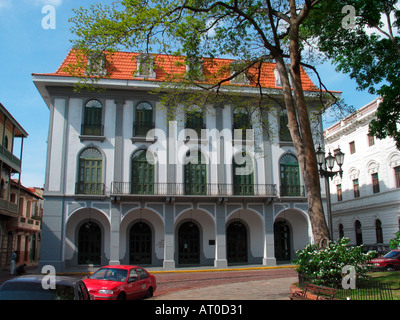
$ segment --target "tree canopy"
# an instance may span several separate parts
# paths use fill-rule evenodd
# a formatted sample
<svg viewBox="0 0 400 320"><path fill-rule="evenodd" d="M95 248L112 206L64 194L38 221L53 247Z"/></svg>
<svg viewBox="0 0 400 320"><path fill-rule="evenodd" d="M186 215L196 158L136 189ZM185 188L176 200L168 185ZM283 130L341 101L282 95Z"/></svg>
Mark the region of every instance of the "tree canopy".
<svg viewBox="0 0 400 320"><path fill-rule="evenodd" d="M380 138L393 137L400 150L400 143L400 39L399 33L400 21L400 11L397 7L397 0L384 0L380 1L368 0L339 0L337 1L321 1L310 14L303 26L303 33L310 37L314 37L318 43L319 50L327 55L341 72L348 73L351 78L355 79L360 90L367 90L372 94L379 94L383 99L377 111L377 118L370 123L370 134ZM337 14L342 11L345 14Z"/></svg>

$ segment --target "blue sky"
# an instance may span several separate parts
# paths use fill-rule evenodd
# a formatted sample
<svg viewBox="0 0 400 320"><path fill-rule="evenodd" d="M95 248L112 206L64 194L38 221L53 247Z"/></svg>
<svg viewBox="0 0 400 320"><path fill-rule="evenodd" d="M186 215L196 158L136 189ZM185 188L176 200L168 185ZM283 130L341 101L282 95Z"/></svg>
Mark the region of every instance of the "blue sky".
<svg viewBox="0 0 400 320"><path fill-rule="evenodd" d="M49 115L48 109L32 81L32 73L44 73L56 71L71 48L71 41L72 35L70 31L71 25L67 20L74 15L71 9L96 3L111 3L111 1L89 0L82 1L74 0L0 0L0 101L28 133L29 137L24 142L21 183L28 187L43 187L44 183ZM343 92L342 96L346 102L360 108L376 97L365 92L357 92L355 81L349 79L348 75L337 73L328 62L318 68L325 84L329 89ZM42 13L42 8L46 5L54 5L56 16L56 22L55 29L42 29L42 20L46 17L46 13Z"/></svg>

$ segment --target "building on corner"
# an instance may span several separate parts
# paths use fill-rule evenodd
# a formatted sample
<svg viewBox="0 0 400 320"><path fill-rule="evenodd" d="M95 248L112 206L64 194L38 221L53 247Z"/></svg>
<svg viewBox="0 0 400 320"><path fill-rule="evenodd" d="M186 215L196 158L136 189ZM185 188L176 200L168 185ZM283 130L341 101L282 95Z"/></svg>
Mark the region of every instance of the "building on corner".
<svg viewBox="0 0 400 320"><path fill-rule="evenodd" d="M334 239L345 237L349 238L351 244L356 245L364 244L367 248L382 250L382 246L387 247L389 241L400 228L400 152L396 147L395 141L389 137L381 140L369 135L369 124L375 117L381 98L377 98L344 119L328 128L324 131L326 151L335 149L339 146L345 154L345 159L343 167L343 177L336 176L330 182Z"/></svg>
<svg viewBox="0 0 400 320"><path fill-rule="evenodd" d="M303 183L294 146L287 131L285 113L271 100L270 112L250 112L226 102L210 103L204 108L193 105L190 111L180 105L174 106L174 118L169 118L171 109L162 105L159 93L148 93L160 89L167 80L167 73L184 74L186 69L184 57L116 52L101 73L96 85L101 91L76 91L73 86L79 80L64 70L69 64L77 61L72 49L57 71L49 74L33 74L33 80L50 111L50 123L44 196L45 200L43 221L41 265L53 265L59 270L108 264L137 264L171 269L183 266L212 266L219 268L234 264L252 264L271 265L294 258L296 251L313 241ZM262 71L263 91L282 99L282 88L274 72L275 63L264 63ZM246 75L239 75L220 89L240 93L244 99L257 95L260 89L253 86ZM318 91L304 71L303 82L306 95L310 102L310 114L317 115ZM228 66L236 61L224 59L203 60L199 68L205 77L215 72L215 66ZM312 117L317 144L322 143L322 127L320 116ZM245 136L232 136L232 129L254 129L254 140ZM257 155L247 161L245 146L253 145ZM233 173L243 168L243 162L252 169L239 175ZM187 135L205 134L198 140L188 139ZM215 133L220 144L209 143ZM268 124L268 133L264 130L261 121Z"/></svg>

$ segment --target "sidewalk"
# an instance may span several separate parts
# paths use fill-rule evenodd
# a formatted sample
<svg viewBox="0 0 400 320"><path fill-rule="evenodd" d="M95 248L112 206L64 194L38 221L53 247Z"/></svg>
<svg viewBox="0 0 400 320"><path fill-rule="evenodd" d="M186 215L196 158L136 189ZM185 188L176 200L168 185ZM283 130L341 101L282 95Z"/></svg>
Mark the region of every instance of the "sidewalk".
<svg viewBox="0 0 400 320"><path fill-rule="evenodd" d="M298 277L290 277L288 278L273 279L267 280L253 281L219 285L194 289L182 290L153 297L152 300L234 300L289 300L290 289L290 285L298 281Z"/></svg>

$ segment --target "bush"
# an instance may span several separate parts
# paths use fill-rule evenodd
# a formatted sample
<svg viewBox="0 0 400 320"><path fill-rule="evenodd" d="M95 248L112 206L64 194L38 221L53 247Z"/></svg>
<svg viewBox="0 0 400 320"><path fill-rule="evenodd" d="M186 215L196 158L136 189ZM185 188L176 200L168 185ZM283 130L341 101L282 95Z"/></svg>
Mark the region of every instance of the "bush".
<svg viewBox="0 0 400 320"><path fill-rule="evenodd" d="M340 284L343 276L342 271L343 267L347 265L353 266L355 269L357 279L361 279L366 277L366 273L372 268L365 263L376 256L376 253L372 251L365 254L362 251L362 246L349 246L349 238L342 238L334 242L329 242L327 246L319 249L316 245L310 244L303 249L296 252L297 256L292 262L298 265L297 272L305 278L310 279L317 284L335 283Z"/></svg>
<svg viewBox="0 0 400 320"><path fill-rule="evenodd" d="M394 238L389 240L389 246L391 249L395 249L400 248L400 231L399 231L395 233L395 237Z"/></svg>

